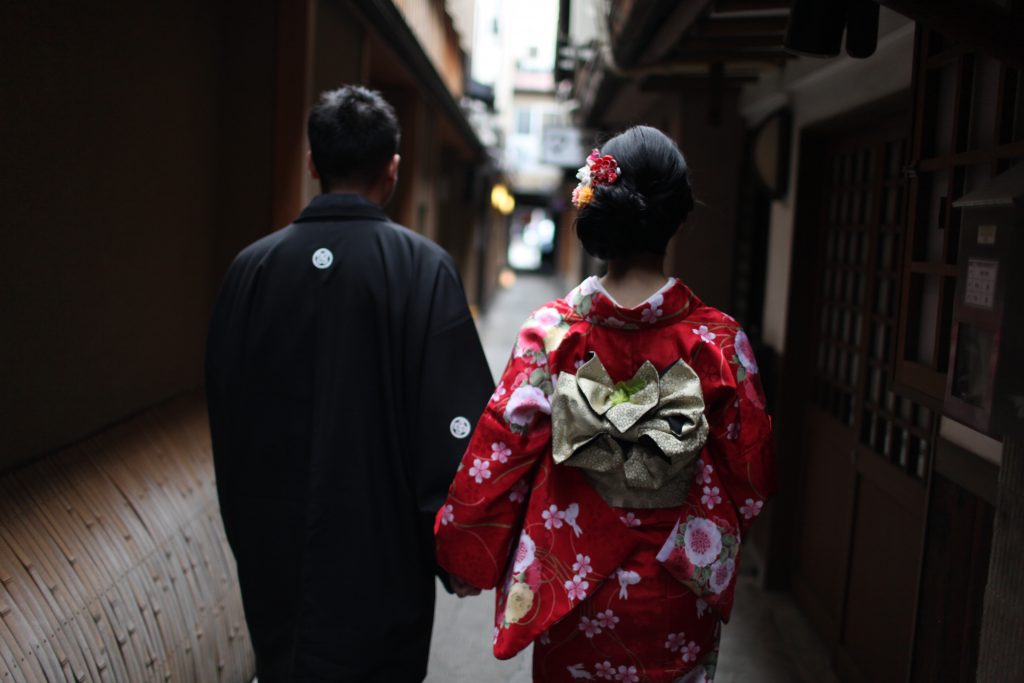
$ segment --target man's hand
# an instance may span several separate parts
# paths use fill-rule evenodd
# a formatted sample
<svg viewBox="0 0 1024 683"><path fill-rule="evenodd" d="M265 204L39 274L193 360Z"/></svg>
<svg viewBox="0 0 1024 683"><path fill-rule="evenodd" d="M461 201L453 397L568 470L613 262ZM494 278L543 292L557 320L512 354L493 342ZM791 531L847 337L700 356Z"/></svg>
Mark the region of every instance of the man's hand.
<svg viewBox="0 0 1024 683"><path fill-rule="evenodd" d="M454 575L449 575L449 579L450 585L453 591L458 597L462 598L470 596L475 596L481 594L481 589L474 586Z"/></svg>

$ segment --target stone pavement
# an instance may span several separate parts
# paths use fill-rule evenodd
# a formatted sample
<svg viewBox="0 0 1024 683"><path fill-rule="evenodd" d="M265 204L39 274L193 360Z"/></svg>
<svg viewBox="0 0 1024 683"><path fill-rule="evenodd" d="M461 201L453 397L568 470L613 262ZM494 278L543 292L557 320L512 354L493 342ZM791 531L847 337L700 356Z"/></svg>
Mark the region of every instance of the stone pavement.
<svg viewBox="0 0 1024 683"><path fill-rule="evenodd" d="M509 661L498 661L492 654L494 591L485 591L479 596L461 600L447 593L438 582L433 638L426 683L530 683L532 646ZM485 315L478 322L481 341L495 380L499 377L509 358L517 332L531 312L550 300L563 296L570 289L561 287L556 278L544 276L520 275L509 290L499 290Z"/></svg>
<svg viewBox="0 0 1024 683"><path fill-rule="evenodd" d="M812 632L787 594L761 591L752 577L743 576L738 587L732 620L724 629L716 683L839 683L830 670L828 656L816 635ZM438 582L437 601L427 683L529 683L531 679L531 647L509 661L498 661L492 654L494 591L486 591L477 597L460 599L446 593ZM498 292L488 312L478 323L483 346L495 378L499 376L509 356L518 329L532 311L547 301L564 295L570 289L552 277L521 275L510 289Z"/></svg>

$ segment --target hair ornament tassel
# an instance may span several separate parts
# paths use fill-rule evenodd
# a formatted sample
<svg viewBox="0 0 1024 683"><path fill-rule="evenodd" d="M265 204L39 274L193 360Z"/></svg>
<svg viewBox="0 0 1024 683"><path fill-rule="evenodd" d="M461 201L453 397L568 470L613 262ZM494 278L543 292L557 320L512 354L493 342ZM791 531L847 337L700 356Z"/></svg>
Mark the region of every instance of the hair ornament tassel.
<svg viewBox="0 0 1024 683"><path fill-rule="evenodd" d="M593 188L600 185L614 184L621 175L621 169L613 156L600 154L599 150L594 149L586 160L586 164L578 170L576 177L580 182L572 193L572 203L578 210L589 204L593 197Z"/></svg>

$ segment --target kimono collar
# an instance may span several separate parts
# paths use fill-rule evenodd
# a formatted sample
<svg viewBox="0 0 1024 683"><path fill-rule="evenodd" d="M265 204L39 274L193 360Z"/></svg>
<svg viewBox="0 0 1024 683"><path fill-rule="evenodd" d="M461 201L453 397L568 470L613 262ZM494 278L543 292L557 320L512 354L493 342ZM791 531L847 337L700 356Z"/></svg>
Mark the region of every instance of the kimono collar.
<svg viewBox="0 0 1024 683"><path fill-rule="evenodd" d="M325 221L355 219L365 219L385 221L390 220L382 208L361 195L355 194L326 193L315 196L295 221L296 223L318 221Z"/></svg>
<svg viewBox="0 0 1024 683"><path fill-rule="evenodd" d="M590 276L564 298L566 302L580 318L599 326L634 330L671 324L686 316L693 310L703 304L679 278L669 278L665 285L639 305L629 308L619 305L604 288L596 276Z"/></svg>

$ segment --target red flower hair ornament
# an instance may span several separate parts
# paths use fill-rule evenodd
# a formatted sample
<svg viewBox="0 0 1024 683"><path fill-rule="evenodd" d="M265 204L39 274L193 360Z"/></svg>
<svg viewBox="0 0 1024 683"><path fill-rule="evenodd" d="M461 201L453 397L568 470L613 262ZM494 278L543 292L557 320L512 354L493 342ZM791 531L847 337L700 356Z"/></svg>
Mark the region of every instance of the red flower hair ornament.
<svg viewBox="0 0 1024 683"><path fill-rule="evenodd" d="M621 169L613 156L600 154L599 150L594 149L588 157L585 165L578 170L576 177L580 181L572 194L572 203L578 210L590 203L593 197L593 188L599 185L605 185L614 184L621 175Z"/></svg>

